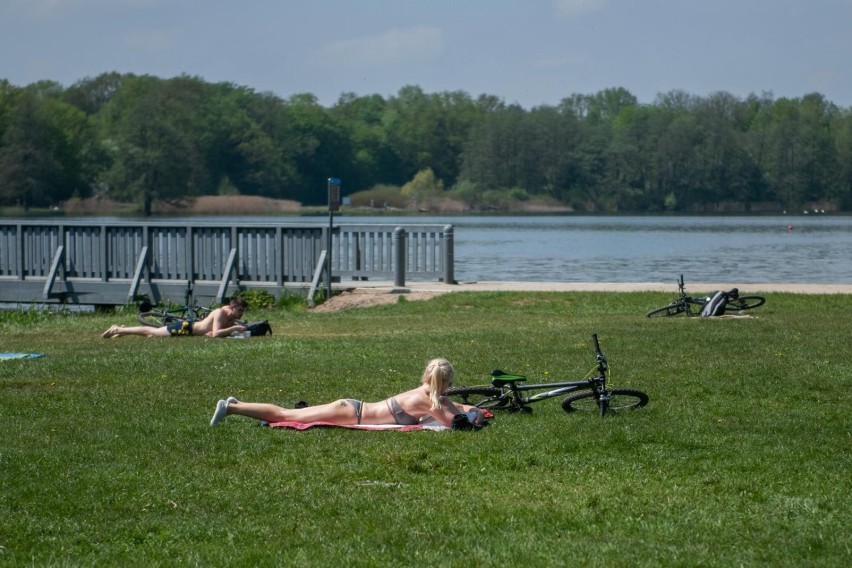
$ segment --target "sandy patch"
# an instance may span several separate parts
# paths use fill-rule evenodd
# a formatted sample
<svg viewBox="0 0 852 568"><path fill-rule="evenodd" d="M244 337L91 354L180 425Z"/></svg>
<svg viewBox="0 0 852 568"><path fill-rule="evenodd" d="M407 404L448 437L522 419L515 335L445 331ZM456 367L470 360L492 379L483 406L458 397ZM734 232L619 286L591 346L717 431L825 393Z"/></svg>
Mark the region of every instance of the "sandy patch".
<svg viewBox="0 0 852 568"><path fill-rule="evenodd" d="M362 308L385 304L397 303L400 297L404 297L406 301L418 301L427 300L448 292L436 291L406 291L362 288L344 291L333 296L327 301L310 310L316 312L334 312L354 308Z"/></svg>

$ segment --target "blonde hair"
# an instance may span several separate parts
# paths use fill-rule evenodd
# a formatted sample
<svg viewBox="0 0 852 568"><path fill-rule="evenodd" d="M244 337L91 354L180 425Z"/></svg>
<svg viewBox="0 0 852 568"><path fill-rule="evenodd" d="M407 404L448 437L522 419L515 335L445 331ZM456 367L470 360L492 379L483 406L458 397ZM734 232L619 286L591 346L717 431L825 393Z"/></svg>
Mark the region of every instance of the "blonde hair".
<svg viewBox="0 0 852 568"><path fill-rule="evenodd" d="M430 361L425 368L422 378L423 383L429 386L429 395L432 402L432 409L435 410L441 407L441 396L446 389L452 386L455 376L455 371L451 364L445 359L441 358L437 358Z"/></svg>

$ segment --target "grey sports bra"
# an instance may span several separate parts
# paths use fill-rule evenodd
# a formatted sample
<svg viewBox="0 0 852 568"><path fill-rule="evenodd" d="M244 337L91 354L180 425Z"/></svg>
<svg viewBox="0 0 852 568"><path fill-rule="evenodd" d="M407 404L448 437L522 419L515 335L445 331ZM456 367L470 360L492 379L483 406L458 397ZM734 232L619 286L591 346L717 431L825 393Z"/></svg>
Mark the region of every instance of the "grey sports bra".
<svg viewBox="0 0 852 568"><path fill-rule="evenodd" d="M419 423L418 419L405 412L397 401L395 397L390 397L387 401L390 410L395 420L396 424L401 425L414 425Z"/></svg>

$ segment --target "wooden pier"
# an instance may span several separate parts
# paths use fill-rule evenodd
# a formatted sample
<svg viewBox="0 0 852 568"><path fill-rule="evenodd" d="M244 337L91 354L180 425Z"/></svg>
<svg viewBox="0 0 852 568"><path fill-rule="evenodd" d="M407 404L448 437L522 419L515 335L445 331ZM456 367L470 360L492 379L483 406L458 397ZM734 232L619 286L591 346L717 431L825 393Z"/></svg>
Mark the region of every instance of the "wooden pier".
<svg viewBox="0 0 852 568"><path fill-rule="evenodd" d="M288 288L308 289L328 263L320 261L330 253L330 276L336 283L347 280L440 281L453 284L453 225L388 225L346 224L334 226L330 241L328 223L232 223L168 221L0 220L0 303L43 304L122 305L145 299L153 303L165 301L203 305L220 302L242 289L264 289L278 297Z"/></svg>

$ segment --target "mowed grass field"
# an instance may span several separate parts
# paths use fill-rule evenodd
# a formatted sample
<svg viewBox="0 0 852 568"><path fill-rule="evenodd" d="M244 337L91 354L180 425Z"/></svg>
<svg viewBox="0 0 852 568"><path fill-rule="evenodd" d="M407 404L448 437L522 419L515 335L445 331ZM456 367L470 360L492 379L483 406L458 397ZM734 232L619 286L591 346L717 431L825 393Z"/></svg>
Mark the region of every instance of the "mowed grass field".
<svg viewBox="0 0 852 568"><path fill-rule="evenodd" d="M135 324L133 311L98 315L0 314L1 351L43 353L40 359L0 362L0 566L163 565L444 566L849 566L852 562L850 378L852 374L852 296L773 294L747 319L645 319L646 310L669 302L671 293L458 293L431 299L330 313L290 310L248 313L250 319L269 319L276 335L244 340L122 338L102 341L99 334L112 323ZM230 396L291 406L302 399L315 404L349 396L374 401L416 385L426 360L441 355L455 364L459 384L484 384L493 368L525 373L537 381L582 378L594 365L591 334L598 333L618 386L645 390L651 398L648 407L606 420L563 413L557 398L536 404L533 414L499 414L479 432L367 432L342 429L283 430L262 428L246 418L230 417L214 429L208 425L216 400Z"/></svg>

